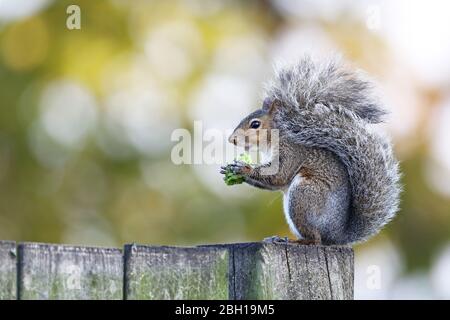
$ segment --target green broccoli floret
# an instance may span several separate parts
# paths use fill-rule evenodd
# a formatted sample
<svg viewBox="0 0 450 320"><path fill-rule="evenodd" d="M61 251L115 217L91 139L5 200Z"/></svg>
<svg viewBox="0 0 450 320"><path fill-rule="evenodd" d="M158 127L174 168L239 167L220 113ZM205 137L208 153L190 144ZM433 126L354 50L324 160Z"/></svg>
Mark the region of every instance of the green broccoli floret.
<svg viewBox="0 0 450 320"><path fill-rule="evenodd" d="M224 180L227 185L229 185L242 184L244 181L244 177L241 175L234 174L231 170L227 169L225 173ZM246 163L250 165L252 164L252 161L250 155L246 153L242 153L237 159L238 160Z"/></svg>

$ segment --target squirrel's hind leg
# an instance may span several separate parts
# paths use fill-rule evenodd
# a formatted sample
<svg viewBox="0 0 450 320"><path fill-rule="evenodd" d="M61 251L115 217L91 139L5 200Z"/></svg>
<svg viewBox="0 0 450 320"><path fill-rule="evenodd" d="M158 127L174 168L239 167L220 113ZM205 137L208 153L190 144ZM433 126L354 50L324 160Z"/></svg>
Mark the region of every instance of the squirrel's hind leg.
<svg viewBox="0 0 450 320"><path fill-rule="evenodd" d="M290 240L286 237L281 237L277 235L269 237L263 239L263 242L266 243L278 243L276 244L282 243L286 243Z"/></svg>
<svg viewBox="0 0 450 320"><path fill-rule="evenodd" d="M284 206L285 216L292 232L296 235L297 240L291 241L300 244L322 244L322 238L321 232L323 228L320 228L322 223L326 223L326 213L323 209L323 205L326 199L327 187L321 185L323 181L314 179L313 177L303 177L300 172L294 179L284 196Z"/></svg>
<svg viewBox="0 0 450 320"><path fill-rule="evenodd" d="M282 237L275 235L277 236L273 236L262 239L264 243L277 244L291 244L310 245L317 245L321 244L321 243L320 239L290 239L287 237Z"/></svg>

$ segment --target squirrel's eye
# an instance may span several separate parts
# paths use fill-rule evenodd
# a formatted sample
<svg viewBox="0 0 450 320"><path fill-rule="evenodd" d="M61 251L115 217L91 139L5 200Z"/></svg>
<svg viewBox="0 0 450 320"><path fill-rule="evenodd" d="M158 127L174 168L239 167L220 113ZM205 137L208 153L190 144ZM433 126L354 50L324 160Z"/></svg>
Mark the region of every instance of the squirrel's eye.
<svg viewBox="0 0 450 320"><path fill-rule="evenodd" d="M262 123L258 120L252 120L250 124L250 128L255 129L259 128L261 124Z"/></svg>

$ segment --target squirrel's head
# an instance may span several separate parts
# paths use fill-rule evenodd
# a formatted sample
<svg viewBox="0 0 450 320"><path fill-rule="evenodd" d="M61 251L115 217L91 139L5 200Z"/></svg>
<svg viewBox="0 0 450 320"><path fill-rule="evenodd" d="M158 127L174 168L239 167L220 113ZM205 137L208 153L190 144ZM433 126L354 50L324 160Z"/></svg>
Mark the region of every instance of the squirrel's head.
<svg viewBox="0 0 450 320"><path fill-rule="evenodd" d="M273 116L276 109L280 103L277 99L266 98L261 109L256 110L244 118L234 130L228 140L229 142L247 149L254 147L264 148L266 143L266 147L270 147L271 139L271 130L274 129L273 124Z"/></svg>

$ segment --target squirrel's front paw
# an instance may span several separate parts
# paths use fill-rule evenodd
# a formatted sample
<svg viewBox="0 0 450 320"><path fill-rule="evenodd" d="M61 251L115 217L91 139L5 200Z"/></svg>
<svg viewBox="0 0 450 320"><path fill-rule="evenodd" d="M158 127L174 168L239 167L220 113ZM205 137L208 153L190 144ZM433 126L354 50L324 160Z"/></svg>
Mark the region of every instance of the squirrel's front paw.
<svg viewBox="0 0 450 320"><path fill-rule="evenodd" d="M234 162L225 166L221 167L221 169L220 173L224 174L229 173L236 175L242 176L244 175L248 175L253 169L250 165L243 162L234 160Z"/></svg>
<svg viewBox="0 0 450 320"><path fill-rule="evenodd" d="M227 166L232 173L233 171L233 174L240 175L246 175L250 174L253 169L252 166L242 161L233 160L235 161L231 164L230 164Z"/></svg>

